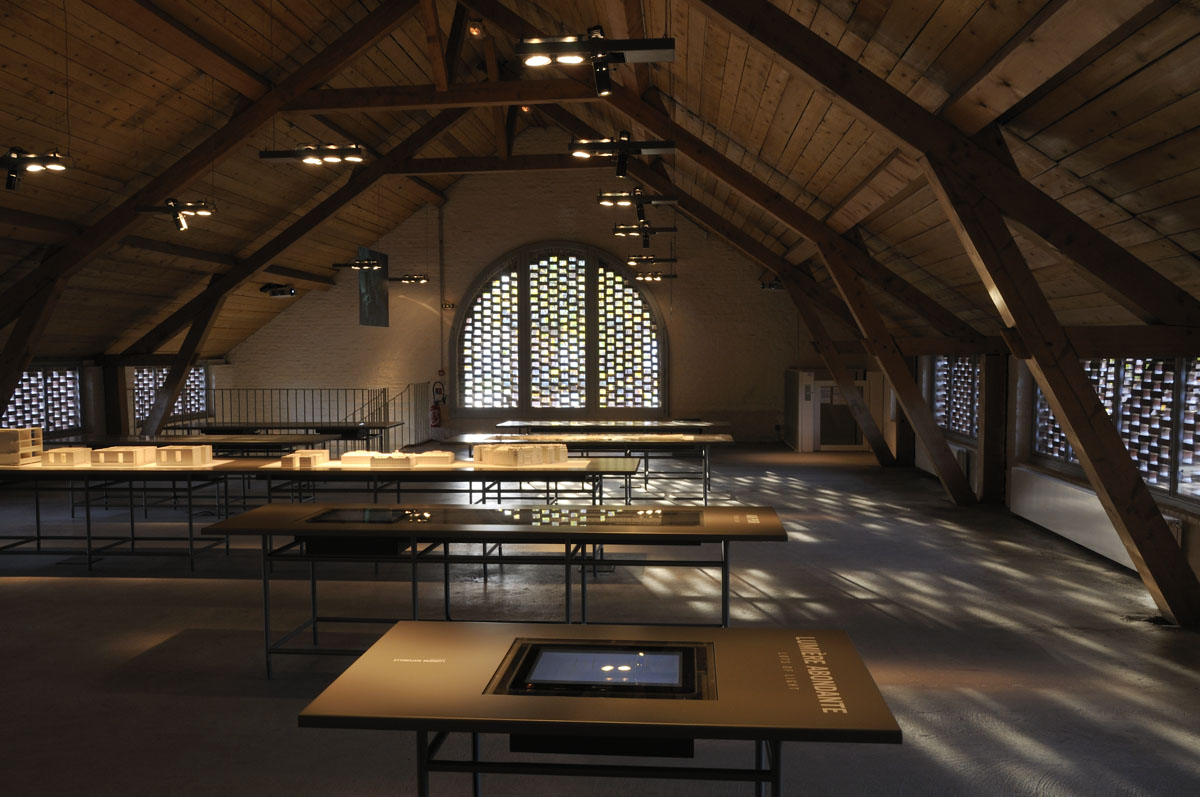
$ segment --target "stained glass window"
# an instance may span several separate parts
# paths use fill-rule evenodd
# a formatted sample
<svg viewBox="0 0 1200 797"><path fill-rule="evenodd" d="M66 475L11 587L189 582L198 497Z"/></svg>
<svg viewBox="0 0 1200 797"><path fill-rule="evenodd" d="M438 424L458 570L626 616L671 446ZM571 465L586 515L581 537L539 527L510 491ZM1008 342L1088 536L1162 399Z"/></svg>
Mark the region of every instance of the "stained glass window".
<svg viewBox="0 0 1200 797"><path fill-rule="evenodd" d="M164 367L138 367L134 369L133 390L134 416L137 421L146 420L153 406L157 391L165 381L169 370ZM192 368L189 372L184 385L170 415L175 416L204 414L207 410L207 366L200 365Z"/></svg>
<svg viewBox="0 0 1200 797"><path fill-rule="evenodd" d="M608 264L593 250L568 246L542 246L525 249L504 264L481 289L466 310L459 335L461 407L476 409L540 409L586 412L612 409L653 410L663 407L661 326L640 287L621 267Z"/></svg>
<svg viewBox="0 0 1200 797"><path fill-rule="evenodd" d="M0 421L0 427L7 428L40 427L45 431L77 430L82 427L79 371L75 369L47 370L23 372Z"/></svg>

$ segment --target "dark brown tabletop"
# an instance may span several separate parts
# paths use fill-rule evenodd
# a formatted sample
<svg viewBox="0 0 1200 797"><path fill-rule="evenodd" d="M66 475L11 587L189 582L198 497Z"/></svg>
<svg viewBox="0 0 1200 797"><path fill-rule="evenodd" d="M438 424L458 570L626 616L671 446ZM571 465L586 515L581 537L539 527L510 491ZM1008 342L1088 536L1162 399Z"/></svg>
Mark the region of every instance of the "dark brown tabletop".
<svg viewBox="0 0 1200 797"><path fill-rule="evenodd" d="M401 622L391 629L299 714L300 726L319 727L665 738L900 743L902 732L846 633L838 630L640 626ZM488 686L517 638L579 642L612 640L639 643L699 643L712 645L716 699L649 699L634 697L488 694Z"/></svg>
<svg viewBox="0 0 1200 797"><path fill-rule="evenodd" d="M621 544L693 543L731 541L787 541L787 535L775 510L768 507L728 506L712 507L677 507L533 506L508 509L437 505L329 504L277 504L264 505L204 528L206 534L233 535L284 535L414 537L423 540L453 542L500 540L507 542L555 542L568 538L580 542Z"/></svg>
<svg viewBox="0 0 1200 797"><path fill-rule="evenodd" d="M553 432L533 434L463 434L446 442L463 445L496 444L560 443L576 450L599 450L621 448L640 450L682 448L720 444L733 444L733 438L727 434L649 433L586 433Z"/></svg>
<svg viewBox="0 0 1200 797"><path fill-rule="evenodd" d="M515 430L528 433L564 431L569 432L622 432L627 433L650 432L677 432L708 433L716 429L730 427L727 421L713 421L673 419L625 420L614 419L609 420L554 419L546 420L505 420L496 424L496 428L506 430Z"/></svg>

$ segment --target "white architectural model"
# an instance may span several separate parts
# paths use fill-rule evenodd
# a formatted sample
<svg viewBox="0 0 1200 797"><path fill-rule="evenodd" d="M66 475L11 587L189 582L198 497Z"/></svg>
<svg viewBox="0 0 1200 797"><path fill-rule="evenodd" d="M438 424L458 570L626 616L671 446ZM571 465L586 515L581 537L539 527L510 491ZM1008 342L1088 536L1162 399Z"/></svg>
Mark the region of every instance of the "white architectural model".
<svg viewBox="0 0 1200 797"><path fill-rule="evenodd" d="M161 466L199 466L212 464L212 445L173 445L160 447L156 449L157 464Z"/></svg>
<svg viewBox="0 0 1200 797"><path fill-rule="evenodd" d="M473 448L472 457L477 464L507 466L531 466L562 463L567 461L567 448L565 444L488 444L478 445Z"/></svg>
<svg viewBox="0 0 1200 797"><path fill-rule="evenodd" d="M329 462L329 451L317 449L315 450L298 450L281 457L281 467L285 469L312 469Z"/></svg>
<svg viewBox="0 0 1200 797"><path fill-rule="evenodd" d="M0 429L0 465L16 466L29 464L37 462L41 455L43 444L43 430L39 427Z"/></svg>
<svg viewBox="0 0 1200 797"><path fill-rule="evenodd" d="M455 461L455 453L448 451L432 451L407 453L396 451L389 454L382 454L371 459L371 466L381 468L403 468L408 469L425 466L442 465L452 465Z"/></svg>
<svg viewBox="0 0 1200 797"><path fill-rule="evenodd" d="M364 450L346 451L341 455L340 460L341 464L345 466L370 466L373 458L385 456L382 452Z"/></svg>
<svg viewBox="0 0 1200 797"><path fill-rule="evenodd" d="M64 447L44 451L42 457L43 464L59 467L77 467L90 465L92 449L85 447Z"/></svg>
<svg viewBox="0 0 1200 797"><path fill-rule="evenodd" d="M135 468L155 462L155 448L151 446L116 446L92 450L92 464L95 466Z"/></svg>

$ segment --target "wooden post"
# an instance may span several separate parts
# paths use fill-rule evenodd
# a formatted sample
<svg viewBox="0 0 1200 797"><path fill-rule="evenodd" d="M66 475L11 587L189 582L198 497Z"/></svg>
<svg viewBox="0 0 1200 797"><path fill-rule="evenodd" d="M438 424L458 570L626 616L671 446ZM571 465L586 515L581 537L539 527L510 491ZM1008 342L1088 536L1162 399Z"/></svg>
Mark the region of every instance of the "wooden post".
<svg viewBox="0 0 1200 797"><path fill-rule="evenodd" d="M1007 469L1007 365L1008 355L987 354L981 357L981 371L979 403L979 425L977 443L977 457L979 480L977 495L981 503L1003 503L1006 495Z"/></svg>
<svg viewBox="0 0 1200 797"><path fill-rule="evenodd" d="M955 170L939 162L927 159L924 164L931 184L945 208L1004 322L1018 331L1029 353L1029 367L1081 461L1082 467L1156 604L1167 619L1187 627L1200 627L1200 582L1188 563L1081 365L1079 356L1056 317L1011 234L998 207Z"/></svg>
<svg viewBox="0 0 1200 797"><path fill-rule="evenodd" d="M907 362L870 299L860 279L843 257L840 246L822 246L821 253L828 270L860 328L868 351L877 361L892 385L898 400L931 459L936 474L952 501L959 505L967 505L973 502L975 495L936 422L930 409L908 369Z"/></svg>
<svg viewBox="0 0 1200 797"><path fill-rule="evenodd" d="M184 385L201 347L211 331L214 322L225 297L219 295L215 300L211 301L206 308L193 322L179 351L175 356L164 382L157 391L155 399L147 418L141 425L140 434L147 436L157 435L182 391Z"/></svg>

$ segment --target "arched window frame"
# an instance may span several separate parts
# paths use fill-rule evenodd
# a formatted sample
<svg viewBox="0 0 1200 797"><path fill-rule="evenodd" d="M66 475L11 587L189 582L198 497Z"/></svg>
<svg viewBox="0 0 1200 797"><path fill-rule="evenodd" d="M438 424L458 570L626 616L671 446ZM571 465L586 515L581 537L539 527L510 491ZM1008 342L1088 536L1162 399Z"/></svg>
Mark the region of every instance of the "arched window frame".
<svg viewBox="0 0 1200 797"><path fill-rule="evenodd" d="M668 413L668 395L669 351L665 320L653 295L634 279L635 272L610 253L597 247L566 241L542 241L521 246L496 259L474 280L457 309L451 332L451 361L453 365L450 406L460 418L503 417L648 419L666 417ZM584 258L587 270L585 309L588 334L586 340L587 396L585 408L532 408L530 400L530 363L529 264L551 254ZM648 309L656 325L659 362L659 406L655 408L599 408L598 289L596 275L601 266L620 275L638 294ZM517 269L519 314L518 333L518 379L519 389L518 406L514 408L480 408L463 406L463 337L468 316L480 296L500 274L513 268Z"/></svg>

